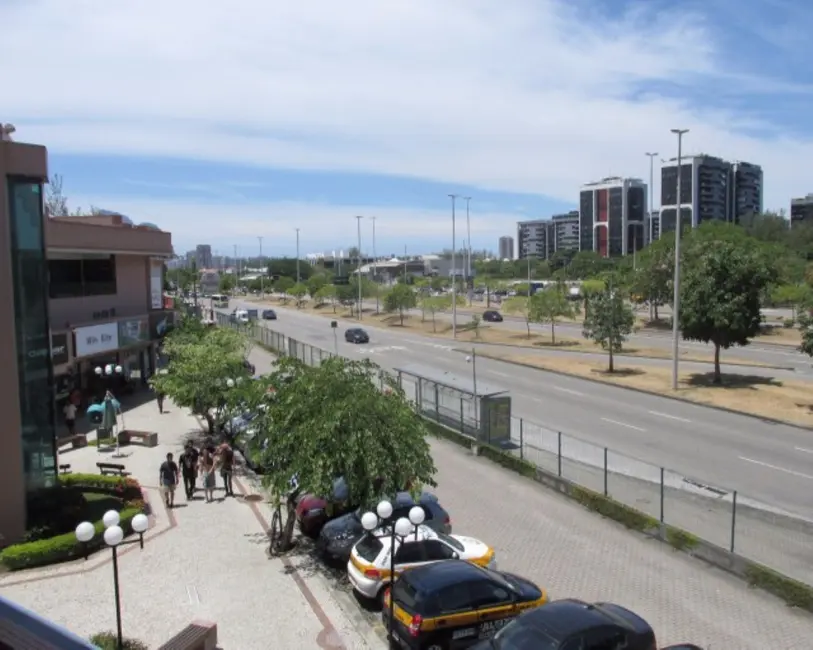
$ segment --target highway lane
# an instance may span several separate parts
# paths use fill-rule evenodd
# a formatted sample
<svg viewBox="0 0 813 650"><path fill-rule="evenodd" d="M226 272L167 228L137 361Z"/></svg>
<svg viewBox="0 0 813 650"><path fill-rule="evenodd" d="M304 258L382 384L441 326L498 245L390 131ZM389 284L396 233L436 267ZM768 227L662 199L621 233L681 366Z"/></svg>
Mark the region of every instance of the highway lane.
<svg viewBox="0 0 813 650"><path fill-rule="evenodd" d="M800 379L813 379L813 360L791 346L759 342L748 346L736 347L722 353L723 360L727 356L774 366L794 368L800 375ZM640 330L629 337L629 345L668 351L672 350L671 332ZM527 330L524 319L503 314L505 320L501 323L488 323L490 327L507 329L523 332ZM582 326L578 323L564 323L556 325L557 335L568 338L582 338ZM701 352L708 352L710 359L713 350L711 345L698 342L681 340L680 345L681 350ZM458 324L463 324L469 321L472 313L465 308L461 308L458 313ZM531 324L532 331L547 335L550 327ZM442 312L435 315L437 319L448 322L452 319L451 313ZM365 307L374 309L375 303L367 301ZM415 317L420 315L420 309L410 311ZM502 312L498 306L494 308Z"/></svg>
<svg viewBox="0 0 813 650"><path fill-rule="evenodd" d="M792 426L770 423L693 404L634 392L615 387L481 358L477 362L478 380L501 386L511 393L513 415L545 426L549 431L538 431L525 424L526 443L533 434L549 440L559 431L653 464L666 467L711 485L729 490L737 490L745 497L813 519L813 507L807 494L813 486L813 432ZM445 341L406 334L390 329L381 329L362 323L371 335L371 344L355 346L345 343L341 335L348 326L358 325L357 321L338 319L339 323L338 353L351 358L368 357L388 370L408 363L420 363L461 377L470 376L473 367ZM268 323L269 328L307 343L332 351L334 347L333 334L327 318L290 309L278 309L279 320Z"/></svg>

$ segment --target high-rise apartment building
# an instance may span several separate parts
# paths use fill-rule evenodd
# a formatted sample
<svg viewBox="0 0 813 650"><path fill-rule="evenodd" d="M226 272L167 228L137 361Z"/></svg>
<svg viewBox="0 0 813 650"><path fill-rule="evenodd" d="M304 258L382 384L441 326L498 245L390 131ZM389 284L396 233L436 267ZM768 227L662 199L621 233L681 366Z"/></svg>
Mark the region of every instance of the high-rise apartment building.
<svg viewBox="0 0 813 650"><path fill-rule="evenodd" d="M499 237L498 248L499 260L514 260L514 241L513 237L507 236Z"/></svg>
<svg viewBox="0 0 813 650"><path fill-rule="evenodd" d="M198 269L207 269L212 268L212 253L210 245L198 245L196 248L196 264Z"/></svg>
<svg viewBox="0 0 813 650"><path fill-rule="evenodd" d="M552 242L551 221L547 219L539 219L517 223L517 234L518 238L517 257L522 260L530 257L538 259L547 259L552 252Z"/></svg>
<svg viewBox="0 0 813 650"><path fill-rule="evenodd" d="M644 230L645 241L647 245L660 238L660 212L656 210L646 215Z"/></svg>
<svg viewBox="0 0 813 650"><path fill-rule="evenodd" d="M809 193L806 197L791 199L791 205L790 216L791 228L795 225L802 223L813 223L813 193Z"/></svg>
<svg viewBox="0 0 813 650"><path fill-rule="evenodd" d="M573 210L567 213L552 216L552 230L553 252L568 250L579 251L579 210Z"/></svg>
<svg viewBox="0 0 813 650"><path fill-rule="evenodd" d="M681 220L684 226L696 227L705 221L714 220L736 223L749 214L762 212L763 174L761 167L750 163L742 162L731 163L720 158L704 154L685 156L681 161ZM674 230L676 217L678 172L676 158L663 165L661 172L661 232Z"/></svg>
<svg viewBox="0 0 813 650"><path fill-rule="evenodd" d="M642 180L635 178L608 177L600 181L583 185L580 190L579 229L579 251L593 251L604 257L611 257L630 254L635 250L640 250L645 244L644 228L647 200L647 185Z"/></svg>

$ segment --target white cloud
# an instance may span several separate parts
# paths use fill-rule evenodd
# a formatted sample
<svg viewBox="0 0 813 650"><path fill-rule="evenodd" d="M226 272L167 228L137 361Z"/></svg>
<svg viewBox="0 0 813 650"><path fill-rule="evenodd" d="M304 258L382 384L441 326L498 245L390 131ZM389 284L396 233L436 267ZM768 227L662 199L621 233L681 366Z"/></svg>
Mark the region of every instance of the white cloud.
<svg viewBox="0 0 813 650"><path fill-rule="evenodd" d="M727 97L765 87L774 92L807 90L764 81L724 66L713 27L678 3L672 11L657 11L657 3L644 3L625 15L595 18L593 4L552 0L344 0L313 0L298 4L277 0L242 0L237 3L144 0L134 3L101 3L90 0L29 0L4 7L0 61L13 62L2 69L4 115L16 121L20 138L46 143L53 151L171 156L306 169L350 170L409 175L488 188L539 193L574 202L579 184L611 173L647 176L646 151L672 152L675 146L670 127L690 127L686 148L759 163L766 169L766 206L783 207L791 195L809 190L808 160L812 142L751 117L640 91L662 82L725 88ZM769 139L757 139L752 133L772 133Z"/></svg>
<svg viewBox="0 0 813 650"><path fill-rule="evenodd" d="M362 250L372 253L372 216L376 217L376 252L380 254L401 253L405 245L414 253L426 253L443 248L451 248L452 236L451 207L444 210L418 210L368 205L347 205L339 206L316 203L279 202L267 203L231 203L227 201L194 201L112 197L84 197L71 195L69 199L72 205L88 208L91 204L127 215L136 223L150 222L171 233L176 253L181 254L198 244L207 243L223 254L231 255L236 244L247 254L257 254L259 246L258 237L263 236L263 253L271 255L294 255L296 248L296 228L300 228L301 255L356 246L358 236L355 215L362 215ZM473 209L470 215L473 248L494 250L501 235L515 235L516 223L523 215ZM456 246L461 249L466 235L465 203L457 202Z"/></svg>

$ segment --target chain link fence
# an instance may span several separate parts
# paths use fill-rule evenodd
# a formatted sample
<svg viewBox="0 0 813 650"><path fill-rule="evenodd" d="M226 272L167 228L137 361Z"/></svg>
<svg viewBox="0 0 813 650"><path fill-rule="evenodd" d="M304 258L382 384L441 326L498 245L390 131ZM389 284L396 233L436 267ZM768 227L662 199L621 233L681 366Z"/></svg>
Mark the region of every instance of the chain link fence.
<svg viewBox="0 0 813 650"><path fill-rule="evenodd" d="M813 586L813 564L810 560L810 550L813 546L813 522L750 498L734 489L658 466L520 417L512 416L510 437L515 449L511 452L542 470L604 495L644 513L657 522L673 526L736 554L774 569ZM476 410L471 396L430 381L406 375L395 376L381 369L381 387L387 374L400 384L407 398L425 417L468 435L473 435L478 429ZM266 328L258 323L249 327L249 334L266 348L278 354L296 357L309 365L317 365L334 354ZM235 327L224 314L217 314L218 324Z"/></svg>

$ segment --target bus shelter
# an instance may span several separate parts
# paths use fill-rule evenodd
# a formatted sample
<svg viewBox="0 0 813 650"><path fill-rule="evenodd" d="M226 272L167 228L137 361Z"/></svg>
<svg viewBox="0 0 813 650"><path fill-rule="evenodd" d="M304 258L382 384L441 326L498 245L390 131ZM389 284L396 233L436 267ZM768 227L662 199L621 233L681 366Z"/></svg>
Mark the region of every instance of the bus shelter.
<svg viewBox="0 0 813 650"><path fill-rule="evenodd" d="M438 423L457 430L482 442L498 444L510 442L511 426L511 400L507 390L495 385L478 380L473 370L472 375L460 375L422 364L410 364L394 368L399 384L422 415Z"/></svg>

